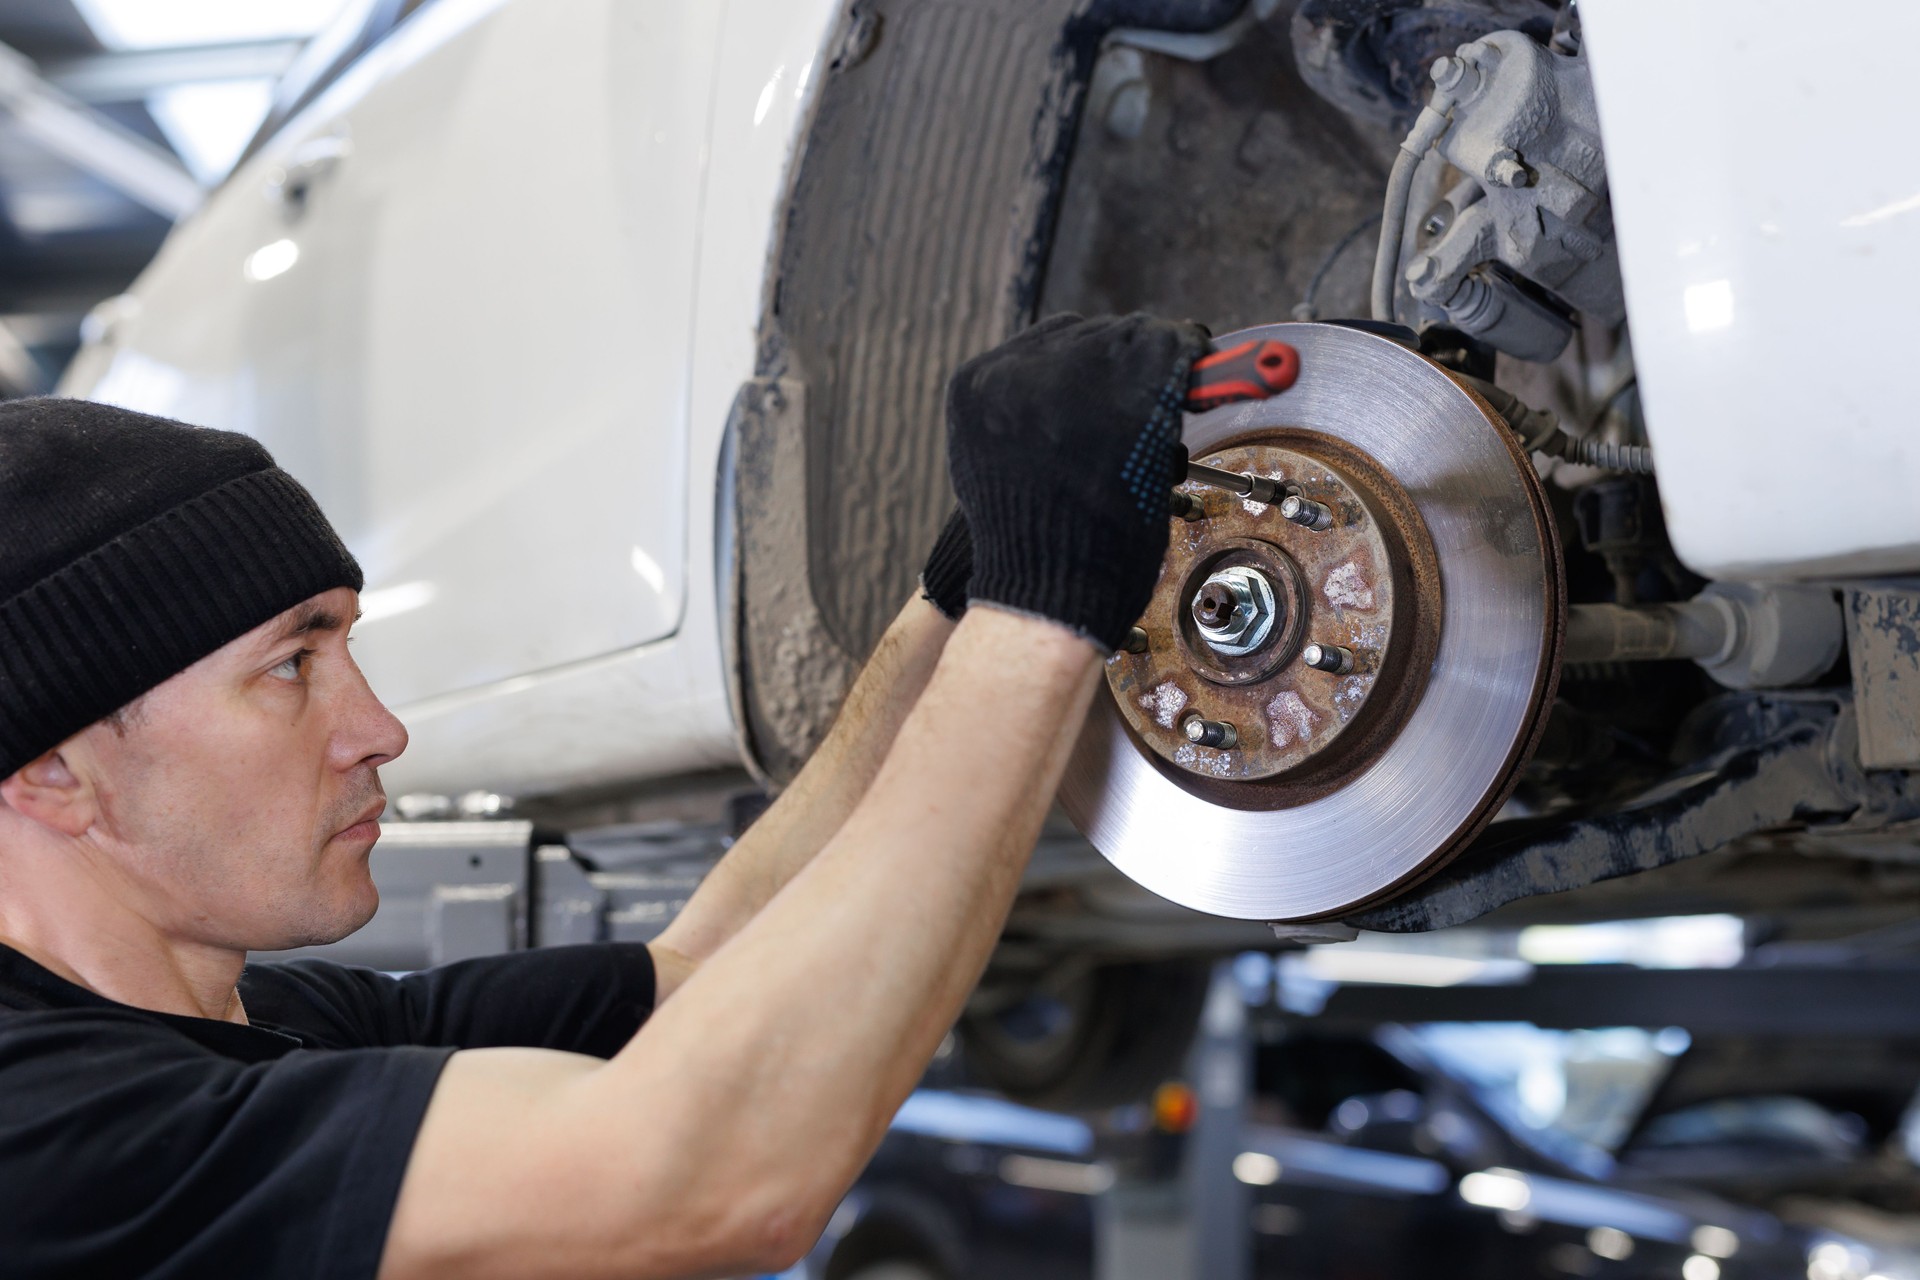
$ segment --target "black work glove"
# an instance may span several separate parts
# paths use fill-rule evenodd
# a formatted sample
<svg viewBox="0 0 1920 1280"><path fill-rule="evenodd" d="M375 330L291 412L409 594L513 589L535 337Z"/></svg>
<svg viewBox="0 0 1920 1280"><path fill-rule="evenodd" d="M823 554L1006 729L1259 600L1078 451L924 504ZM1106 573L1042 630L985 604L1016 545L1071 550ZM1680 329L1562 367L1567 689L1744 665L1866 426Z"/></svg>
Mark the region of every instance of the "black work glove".
<svg viewBox="0 0 1920 1280"><path fill-rule="evenodd" d="M1169 509L1185 395L1192 363L1206 349L1206 331L1199 326L1138 315L1087 320L1069 314L1051 318L963 365L948 385L949 469L974 542L970 599L1057 621L1106 650L1117 649L1151 595L1169 541Z"/></svg>
<svg viewBox="0 0 1920 1280"><path fill-rule="evenodd" d="M965 612L973 564L972 542L964 510L956 510L941 532L920 575L923 597L948 619L957 622Z"/></svg>

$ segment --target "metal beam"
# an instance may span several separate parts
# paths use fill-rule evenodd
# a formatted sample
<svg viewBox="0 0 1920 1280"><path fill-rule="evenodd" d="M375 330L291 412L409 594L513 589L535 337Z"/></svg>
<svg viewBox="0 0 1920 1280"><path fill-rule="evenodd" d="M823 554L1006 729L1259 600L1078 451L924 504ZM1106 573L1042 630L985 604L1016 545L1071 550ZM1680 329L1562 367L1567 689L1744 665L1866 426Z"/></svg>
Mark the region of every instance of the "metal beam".
<svg viewBox="0 0 1920 1280"><path fill-rule="evenodd" d="M279 79L305 44L301 39L282 39L165 49L104 53L45 63L40 71L45 81L80 102L94 104L138 101L159 90L184 84L240 80Z"/></svg>
<svg viewBox="0 0 1920 1280"><path fill-rule="evenodd" d="M1920 963L1745 968L1656 970L1616 966L1540 966L1524 984L1426 988L1348 985L1331 994L1319 1017L1368 1024L1434 1022L1528 1022L1540 1027L1570 1029L1616 1026L1678 1026L1698 1035L1920 1037L1920 1003L1912 995L1920 986Z"/></svg>
<svg viewBox="0 0 1920 1280"><path fill-rule="evenodd" d="M199 205L203 192L175 155L65 95L41 78L31 60L9 47L0 44L0 109L8 113L19 130L47 151L106 182L134 200L174 221Z"/></svg>

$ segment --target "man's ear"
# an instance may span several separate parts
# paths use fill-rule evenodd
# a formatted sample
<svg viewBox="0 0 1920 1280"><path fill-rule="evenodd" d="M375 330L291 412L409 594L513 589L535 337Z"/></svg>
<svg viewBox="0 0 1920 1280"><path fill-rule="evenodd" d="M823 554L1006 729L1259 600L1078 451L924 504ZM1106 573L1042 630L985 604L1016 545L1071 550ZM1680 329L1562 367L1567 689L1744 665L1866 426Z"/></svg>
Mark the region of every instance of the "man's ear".
<svg viewBox="0 0 1920 1280"><path fill-rule="evenodd" d="M11 809L58 832L73 837L83 835L93 824L97 816L93 789L68 764L57 748L40 756L0 782L0 798Z"/></svg>

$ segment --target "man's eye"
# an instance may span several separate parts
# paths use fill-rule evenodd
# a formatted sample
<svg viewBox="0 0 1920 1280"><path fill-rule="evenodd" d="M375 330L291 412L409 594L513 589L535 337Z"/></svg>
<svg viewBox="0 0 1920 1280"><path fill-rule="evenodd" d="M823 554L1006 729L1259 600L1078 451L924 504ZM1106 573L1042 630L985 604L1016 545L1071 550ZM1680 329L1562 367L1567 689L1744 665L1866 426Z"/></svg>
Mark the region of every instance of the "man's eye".
<svg viewBox="0 0 1920 1280"><path fill-rule="evenodd" d="M303 675L308 660L314 651L310 649L302 649L275 666L269 672L276 677L291 681L300 679Z"/></svg>

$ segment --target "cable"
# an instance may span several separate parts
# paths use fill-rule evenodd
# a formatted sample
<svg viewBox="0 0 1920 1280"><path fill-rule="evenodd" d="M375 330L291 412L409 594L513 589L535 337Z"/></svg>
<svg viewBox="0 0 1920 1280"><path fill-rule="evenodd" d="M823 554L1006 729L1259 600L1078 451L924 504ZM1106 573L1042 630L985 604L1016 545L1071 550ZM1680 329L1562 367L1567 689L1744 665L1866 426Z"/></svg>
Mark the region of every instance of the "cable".
<svg viewBox="0 0 1920 1280"><path fill-rule="evenodd" d="M1533 409L1504 388L1485 380L1456 374L1479 392L1516 434L1524 450L1571 462L1613 471L1652 475L1654 470L1650 449L1643 445L1616 444L1595 439L1591 433L1615 402L1633 385L1631 380L1616 390L1604 401L1585 437L1573 436L1551 411Z"/></svg>
<svg viewBox="0 0 1920 1280"><path fill-rule="evenodd" d="M1564 452L1545 447L1540 451L1574 462L1607 470L1637 474L1652 474L1654 470L1650 449L1643 445L1618 444L1587 438L1576 439L1563 434L1549 442Z"/></svg>
<svg viewBox="0 0 1920 1280"><path fill-rule="evenodd" d="M1383 211L1380 238L1376 252L1371 301L1372 319L1392 322L1401 243L1403 239L1412 187L1419 162L1451 123L1448 115L1454 104L1453 92L1437 87L1403 142L1390 172Z"/></svg>
<svg viewBox="0 0 1920 1280"><path fill-rule="evenodd" d="M1421 156L1405 148L1404 143L1391 168L1383 210L1381 231L1376 253L1371 294L1371 315L1374 320L1391 322L1395 319L1393 305L1400 250L1414 175Z"/></svg>
<svg viewBox="0 0 1920 1280"><path fill-rule="evenodd" d="M1318 292L1330 270L1351 245L1382 219L1382 214L1376 212L1345 233L1324 256L1311 279L1301 302L1292 309L1293 319L1300 321L1311 321L1317 318L1316 301Z"/></svg>

